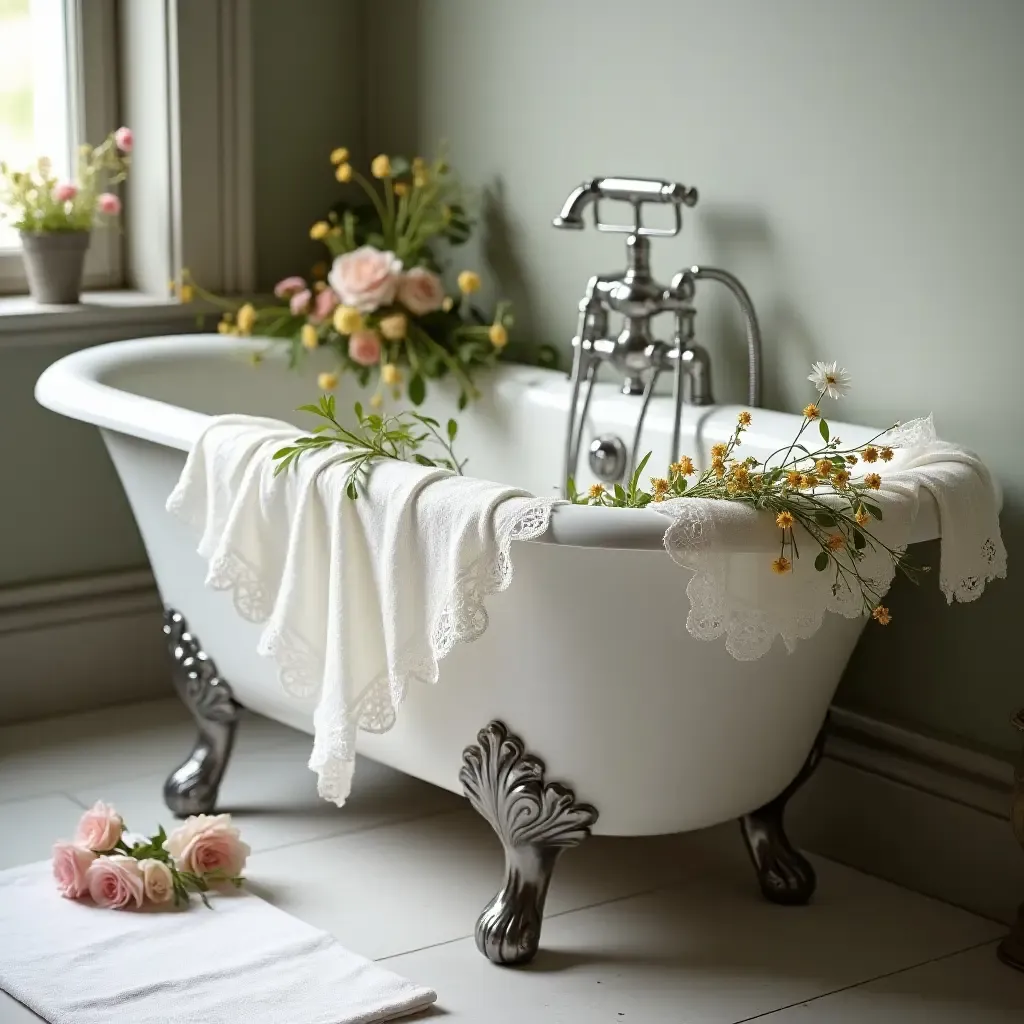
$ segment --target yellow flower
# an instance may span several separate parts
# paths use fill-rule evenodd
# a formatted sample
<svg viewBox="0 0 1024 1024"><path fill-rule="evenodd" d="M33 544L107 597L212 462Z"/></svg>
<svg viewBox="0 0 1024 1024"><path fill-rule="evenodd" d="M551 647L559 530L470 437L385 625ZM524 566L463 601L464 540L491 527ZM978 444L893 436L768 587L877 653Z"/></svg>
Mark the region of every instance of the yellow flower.
<svg viewBox="0 0 1024 1024"><path fill-rule="evenodd" d="M442 307L441 307L444 312L450 312L454 306L454 302L451 296L445 296L442 302Z"/></svg>
<svg viewBox="0 0 1024 1024"><path fill-rule="evenodd" d="M846 543L844 537L840 534L833 533L829 535L824 546L831 552L835 552L844 547Z"/></svg>
<svg viewBox="0 0 1024 1024"><path fill-rule="evenodd" d="M842 490L846 488L850 479L850 473L845 470L839 470L832 478L833 485L838 489Z"/></svg>
<svg viewBox="0 0 1024 1024"><path fill-rule="evenodd" d="M494 347L499 349L504 348L508 341L508 333L505 327L500 323L495 322L491 325L488 331L488 337Z"/></svg>
<svg viewBox="0 0 1024 1024"><path fill-rule="evenodd" d="M867 487L871 489L880 489L881 477L876 473L866 474L864 482Z"/></svg>
<svg viewBox="0 0 1024 1024"><path fill-rule="evenodd" d="M218 333L226 335L232 334L234 333L234 329L230 320L226 319L222 319L217 326Z"/></svg>
<svg viewBox="0 0 1024 1024"><path fill-rule="evenodd" d="M733 465L730 473L739 490L749 490L749 470L745 464Z"/></svg>
<svg viewBox="0 0 1024 1024"><path fill-rule="evenodd" d="M380 408L383 404L383 396L379 393L375 393L370 399L370 403L371 407L376 408Z"/></svg>
<svg viewBox="0 0 1024 1024"><path fill-rule="evenodd" d="M339 379L338 374L331 372L321 372L317 378L317 384L319 389L324 392L331 391L337 387Z"/></svg>
<svg viewBox="0 0 1024 1024"><path fill-rule="evenodd" d="M782 575L787 573L791 570L792 566L791 562L784 556L780 556L771 563L772 571L777 574Z"/></svg>
<svg viewBox="0 0 1024 1024"><path fill-rule="evenodd" d="M814 403L810 403L802 409L802 413L805 418L809 420L814 420L820 416L820 411Z"/></svg>
<svg viewBox="0 0 1024 1024"><path fill-rule="evenodd" d="M379 179L391 176L392 170L389 157L385 154L381 154L374 158L371 164L371 172L373 176Z"/></svg>
<svg viewBox="0 0 1024 1024"><path fill-rule="evenodd" d="M857 510L854 516L854 519L857 524L862 527L866 526L870 521L871 517L861 505Z"/></svg>
<svg viewBox="0 0 1024 1024"><path fill-rule="evenodd" d="M429 182L429 176L426 170L422 170L414 173L413 183L415 187L421 189L426 187Z"/></svg>
<svg viewBox="0 0 1024 1024"><path fill-rule="evenodd" d="M653 478L652 476L651 481L652 490L655 495L664 494L670 489L670 484L668 480L664 478Z"/></svg>
<svg viewBox="0 0 1024 1024"><path fill-rule="evenodd" d="M695 473L695 468L692 459L688 456L682 456L678 462L673 463L670 467L670 471L675 475L687 476Z"/></svg>
<svg viewBox="0 0 1024 1024"><path fill-rule="evenodd" d="M310 271L313 278L318 279L326 278L329 268L326 262L321 261L314 264Z"/></svg>
<svg viewBox="0 0 1024 1024"><path fill-rule="evenodd" d="M349 335L361 329L364 323L362 315L358 310L348 306L341 305L336 308L333 317L333 324L336 331L341 334Z"/></svg>
<svg viewBox="0 0 1024 1024"><path fill-rule="evenodd" d="M301 345L308 350L312 350L318 348L319 340L317 329L314 325L308 323L303 325L301 332Z"/></svg>
<svg viewBox="0 0 1024 1024"><path fill-rule="evenodd" d="M403 197L409 195L409 185L405 182L394 182L393 189L396 196Z"/></svg>
<svg viewBox="0 0 1024 1024"><path fill-rule="evenodd" d="M407 318L404 314L398 313L387 316L381 319L379 326L380 331L384 338L390 341L400 341L406 337L408 326Z"/></svg>
<svg viewBox="0 0 1024 1024"><path fill-rule="evenodd" d="M830 460L824 459L819 459L816 463L816 471L820 477L828 478L831 474L833 470L833 465Z"/></svg>
<svg viewBox="0 0 1024 1024"><path fill-rule="evenodd" d="M192 285L188 283L182 283L178 289L178 297L181 303L185 304L193 302L194 297L194 289Z"/></svg>
<svg viewBox="0 0 1024 1024"><path fill-rule="evenodd" d="M330 159L331 163L337 165L346 163L349 158L349 150L343 146L333 149L330 155Z"/></svg>
<svg viewBox="0 0 1024 1024"><path fill-rule="evenodd" d="M723 459L727 453L729 447L724 443L716 443L711 448L711 455L713 459Z"/></svg>
<svg viewBox="0 0 1024 1024"><path fill-rule="evenodd" d="M801 488L812 488L818 485L818 481L817 476L813 473L801 474L800 485Z"/></svg>
<svg viewBox="0 0 1024 1024"><path fill-rule="evenodd" d="M892 619L889 610L885 606L879 605L874 608L872 612L872 618L881 625L888 625Z"/></svg>
<svg viewBox="0 0 1024 1024"><path fill-rule="evenodd" d="M592 499L600 499L605 492L605 488L603 484L599 483L595 483L590 486L588 490L588 496Z"/></svg>
<svg viewBox="0 0 1024 1024"><path fill-rule="evenodd" d="M798 471L792 470L787 472L786 477L786 483L791 487L795 488L801 486L802 474Z"/></svg>
<svg viewBox="0 0 1024 1024"><path fill-rule="evenodd" d="M888 447L883 447L880 452L880 457L884 462L888 462L892 460L894 456L894 453L892 449Z"/></svg>
<svg viewBox="0 0 1024 1024"><path fill-rule="evenodd" d="M741 411L738 415L738 422L741 427L748 427L751 423L751 415L749 411Z"/></svg>
<svg viewBox="0 0 1024 1024"><path fill-rule="evenodd" d="M426 161L422 157L416 156L411 163L411 168L414 173L423 173L427 167Z"/></svg>
<svg viewBox="0 0 1024 1024"><path fill-rule="evenodd" d="M869 445L870 446L865 447L861 453L862 460L866 463L875 463L878 458L878 452L874 447Z"/></svg>
<svg viewBox="0 0 1024 1024"><path fill-rule="evenodd" d="M380 374L382 382L386 385L394 385L400 382L400 375L398 367L392 363L386 363L381 365Z"/></svg>
<svg viewBox="0 0 1024 1024"><path fill-rule="evenodd" d="M740 488L738 484L735 480L729 480L726 486L726 490L729 495L735 495L740 492Z"/></svg>
<svg viewBox="0 0 1024 1024"><path fill-rule="evenodd" d="M713 458L711 469L720 480L726 473L724 462L721 458Z"/></svg>
<svg viewBox="0 0 1024 1024"><path fill-rule="evenodd" d="M851 454L846 456L846 462L851 465L857 464L858 460L856 455Z"/></svg>
<svg viewBox="0 0 1024 1024"><path fill-rule="evenodd" d="M327 236L330 230L330 225L325 221L317 221L310 229L310 238L314 240L322 240Z"/></svg>
<svg viewBox="0 0 1024 1024"><path fill-rule="evenodd" d="M238 310L236 316L236 321L239 332L244 335L250 334L256 322L256 313L255 309L251 303L247 303Z"/></svg>
<svg viewBox="0 0 1024 1024"><path fill-rule="evenodd" d="M337 181L344 183L351 181L353 174L353 169L350 163L342 163L336 168L335 175Z"/></svg>
<svg viewBox="0 0 1024 1024"><path fill-rule="evenodd" d="M458 286L461 292L468 295L477 292L481 286L481 280L479 276L476 272L469 270L463 270L458 277Z"/></svg>
<svg viewBox="0 0 1024 1024"><path fill-rule="evenodd" d="M795 521L793 515L787 510L783 510L776 516L776 524L779 528L784 530L792 528Z"/></svg>

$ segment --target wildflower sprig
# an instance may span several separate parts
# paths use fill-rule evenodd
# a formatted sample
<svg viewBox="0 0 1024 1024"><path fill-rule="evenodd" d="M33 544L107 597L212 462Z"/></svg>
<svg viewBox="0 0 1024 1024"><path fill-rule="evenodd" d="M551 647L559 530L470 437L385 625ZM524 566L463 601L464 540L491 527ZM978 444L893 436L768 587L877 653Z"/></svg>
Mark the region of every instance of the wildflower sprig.
<svg viewBox="0 0 1024 1024"><path fill-rule="evenodd" d="M310 413L323 421L313 428L311 435L299 437L293 443L275 452L272 457L277 463L275 475L287 470L305 453L339 445L347 449L338 459L349 466L345 490L348 498L355 499L359 496L359 480L365 479L373 462L380 459L411 461L422 466L448 469L462 476L466 460L457 460L453 447L458 431L455 419L449 419L442 434L441 424L435 419L416 412L404 412L386 416L375 413L365 413L361 403L354 403L354 413L359 426L351 429L342 425L337 418L335 396L324 393L316 405L302 405L298 411ZM422 449L427 443L440 448L444 454L439 456L428 456Z"/></svg>
<svg viewBox="0 0 1024 1024"><path fill-rule="evenodd" d="M779 552L770 565L779 576L791 572L800 555L796 528L801 526L815 543L814 569L834 572L833 596L844 590L859 592L866 612L883 626L892 620L889 610L880 603L882 595L876 582L861 571L866 550L883 552L898 570L916 582L920 569L911 564L903 551L888 546L868 527L883 520L883 510L872 498L883 482L880 474L873 471L854 479L851 470L859 464L889 463L894 457L893 447L883 442L891 427L858 446L844 446L822 417L820 404L826 396L840 398L849 388L849 375L834 364L815 364L810 378L818 391L817 399L804 408L800 425L791 443L771 453L763 462L753 457L740 458L737 451L752 420L750 412L742 411L729 439L711 446L709 467L698 473L689 455L670 465L664 477L650 477L650 491L641 489L638 483L650 457L649 452L633 472L628 487L616 484L611 491L598 482L581 494L571 478L568 482L568 496L573 503L612 507L641 508L673 498L694 497L739 501L772 515L781 532ZM804 435L815 422L822 443L810 448Z"/></svg>

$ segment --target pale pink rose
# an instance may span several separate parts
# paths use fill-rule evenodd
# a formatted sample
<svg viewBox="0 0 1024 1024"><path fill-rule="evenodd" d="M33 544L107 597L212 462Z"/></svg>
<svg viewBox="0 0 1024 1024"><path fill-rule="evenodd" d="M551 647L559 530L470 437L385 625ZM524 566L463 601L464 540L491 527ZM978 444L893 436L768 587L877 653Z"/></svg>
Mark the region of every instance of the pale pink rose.
<svg viewBox="0 0 1024 1024"><path fill-rule="evenodd" d="M230 877L238 876L243 869L250 849L240 838L238 829L232 825L230 814L221 814L216 816L200 815L190 817L170 834L164 844L164 848L172 857L178 870L201 874L219 871Z"/></svg>
<svg viewBox="0 0 1024 1024"><path fill-rule="evenodd" d="M274 288L274 293L277 298L288 298L297 293L307 289L306 283L304 279L298 276L289 276L277 283Z"/></svg>
<svg viewBox="0 0 1024 1024"><path fill-rule="evenodd" d="M127 855L115 855L97 858L88 868L86 878L89 894L97 906L112 909L124 909L133 903L137 908L142 906L145 893L144 879L138 861Z"/></svg>
<svg viewBox="0 0 1024 1024"><path fill-rule="evenodd" d="M72 182L65 181L57 184L54 189L53 193L54 199L58 202L66 202L74 199L78 192L78 187Z"/></svg>
<svg viewBox="0 0 1024 1024"><path fill-rule="evenodd" d="M143 876L145 898L156 905L168 902L174 897L172 870L164 862L154 859L144 859L138 863Z"/></svg>
<svg viewBox="0 0 1024 1024"><path fill-rule="evenodd" d="M120 199L115 195L111 193L103 193L98 196L97 204L100 211L105 214L112 215L116 215L121 212L122 206Z"/></svg>
<svg viewBox="0 0 1024 1024"><path fill-rule="evenodd" d="M314 323L321 323L327 319L332 315L334 310L339 304L339 299L335 292L330 288L325 288L315 295L314 308L311 318Z"/></svg>
<svg viewBox="0 0 1024 1024"><path fill-rule="evenodd" d="M134 142L133 137L133 132L127 127L122 126L114 133L115 145L124 153L129 153L132 151Z"/></svg>
<svg viewBox="0 0 1024 1024"><path fill-rule="evenodd" d="M381 353L381 347L379 338L376 332L372 330L361 330L352 334L349 339L348 350L349 357L358 364L364 366L370 366L379 362Z"/></svg>
<svg viewBox="0 0 1024 1024"><path fill-rule="evenodd" d="M405 273L400 280L397 292L398 299L413 315L420 316L439 310L442 306L445 296L444 286L439 277L431 271L422 267L416 267Z"/></svg>
<svg viewBox="0 0 1024 1024"><path fill-rule="evenodd" d="M297 316L305 315L309 308L312 297L312 294L309 289L304 289L293 294L290 299L289 306L291 314Z"/></svg>
<svg viewBox="0 0 1024 1024"><path fill-rule="evenodd" d="M55 844L53 848L53 875L57 883L58 891L66 898L80 898L88 893L86 877L89 866L95 861L97 855L90 850L74 844L62 841Z"/></svg>
<svg viewBox="0 0 1024 1024"><path fill-rule="evenodd" d="M356 308L363 313L373 312L382 305L387 305L394 301L402 265L401 261L390 251L381 251L372 246L366 245L352 252L341 255L335 259L328 280L343 304Z"/></svg>
<svg viewBox="0 0 1024 1024"><path fill-rule="evenodd" d="M74 842L91 850L102 853L113 849L121 838L124 830L123 820L113 807L98 800L93 806L82 815L75 835Z"/></svg>

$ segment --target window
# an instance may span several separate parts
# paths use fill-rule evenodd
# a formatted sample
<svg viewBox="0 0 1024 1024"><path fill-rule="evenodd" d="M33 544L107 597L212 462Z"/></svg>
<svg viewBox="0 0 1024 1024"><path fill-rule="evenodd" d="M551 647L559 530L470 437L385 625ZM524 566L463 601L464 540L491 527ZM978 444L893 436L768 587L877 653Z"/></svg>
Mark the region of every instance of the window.
<svg viewBox="0 0 1024 1024"><path fill-rule="evenodd" d="M45 154L59 173L70 174L78 144L99 141L117 125L114 0L0 0L0 157L16 168L29 165ZM121 244L116 230L95 233L86 263L85 284L95 288L121 282ZM26 290L17 234L6 221L0 221L0 294Z"/></svg>

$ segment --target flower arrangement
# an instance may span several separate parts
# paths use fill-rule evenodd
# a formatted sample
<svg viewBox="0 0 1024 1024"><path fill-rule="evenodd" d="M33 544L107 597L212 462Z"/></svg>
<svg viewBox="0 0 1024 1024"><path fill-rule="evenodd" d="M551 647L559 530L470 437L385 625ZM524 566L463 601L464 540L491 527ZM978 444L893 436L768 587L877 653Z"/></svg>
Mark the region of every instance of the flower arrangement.
<svg viewBox="0 0 1024 1024"><path fill-rule="evenodd" d="M237 888L245 882L241 874L251 848L242 841L228 814L191 816L168 835L162 826L154 836L135 838L126 832L123 820L113 807L99 801L82 815L73 842L60 841L54 845L52 867L59 894L70 899L90 898L96 906L111 909L141 908L143 904L185 906L196 893L209 908L207 893L215 886L229 884Z"/></svg>
<svg viewBox="0 0 1024 1024"><path fill-rule="evenodd" d="M404 391L414 406L425 400L426 381L451 374L460 387L459 409L477 394L472 375L478 368L491 365L507 347L513 319L509 303L501 301L488 319L470 301L482 286L480 275L468 268L457 275L457 291L449 292L442 280L437 244L459 245L469 239L472 228L467 197L444 157L431 161L380 154L372 160L368 178L353 166L348 149L340 147L330 154L336 180L357 185L366 197L361 203L341 202L309 229L311 238L323 244L330 259L315 266L309 279L292 275L275 285L276 304L231 303L201 289L186 271L173 287L184 302L198 295L225 310L217 330L226 335L258 335L284 340L290 347L290 365L297 365L304 352L326 347L335 354L340 372L354 372L362 386L377 378L370 405L379 409L387 390L397 399ZM554 349L543 347L534 352L523 349L516 353L520 360L554 365ZM324 372L317 379L322 392L337 387L338 373Z"/></svg>

